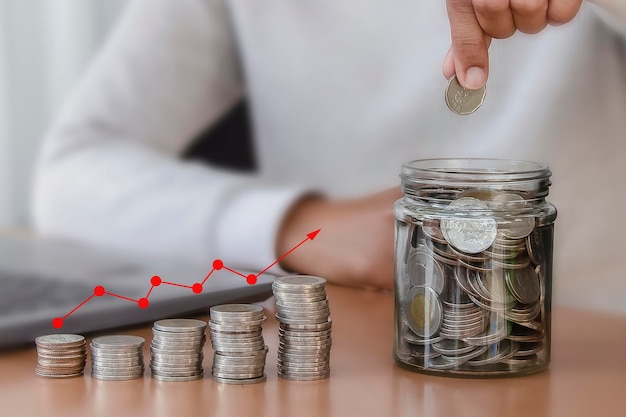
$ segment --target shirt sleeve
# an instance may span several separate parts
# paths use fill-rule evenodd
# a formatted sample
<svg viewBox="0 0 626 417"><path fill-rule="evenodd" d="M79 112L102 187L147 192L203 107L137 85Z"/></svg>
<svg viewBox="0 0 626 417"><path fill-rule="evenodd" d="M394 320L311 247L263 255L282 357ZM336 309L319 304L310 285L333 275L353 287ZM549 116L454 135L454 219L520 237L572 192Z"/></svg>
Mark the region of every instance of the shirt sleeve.
<svg viewBox="0 0 626 417"><path fill-rule="evenodd" d="M74 93L64 107L44 140L35 175L32 209L35 227L40 232L157 255L169 255L204 261L220 258L231 267L262 270L276 259L275 240L281 219L304 190L261 184L255 176L238 174L182 160L178 157L199 133L226 112L244 95L233 39L221 0L136 0L130 4L104 48L91 65Z"/></svg>
<svg viewBox="0 0 626 417"><path fill-rule="evenodd" d="M591 7L600 18L610 27L620 34L626 37L626 1L622 0L587 0Z"/></svg>

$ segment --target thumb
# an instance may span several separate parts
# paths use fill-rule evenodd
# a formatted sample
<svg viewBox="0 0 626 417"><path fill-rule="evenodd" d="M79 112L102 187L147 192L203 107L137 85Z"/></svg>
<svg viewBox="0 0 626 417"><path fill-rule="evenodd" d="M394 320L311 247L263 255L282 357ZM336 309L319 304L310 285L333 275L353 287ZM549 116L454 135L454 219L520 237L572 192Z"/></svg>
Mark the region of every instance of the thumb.
<svg viewBox="0 0 626 417"><path fill-rule="evenodd" d="M489 67L488 50L491 38L485 35L475 15L471 0L447 0L447 7L451 30L453 60L457 78L462 86L470 90L477 90L484 86L487 80Z"/></svg>

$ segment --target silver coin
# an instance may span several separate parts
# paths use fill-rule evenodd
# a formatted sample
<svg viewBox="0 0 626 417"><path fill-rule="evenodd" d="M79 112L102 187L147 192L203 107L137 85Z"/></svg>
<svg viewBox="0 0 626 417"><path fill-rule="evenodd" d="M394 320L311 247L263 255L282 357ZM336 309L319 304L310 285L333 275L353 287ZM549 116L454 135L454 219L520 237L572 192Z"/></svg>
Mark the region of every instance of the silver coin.
<svg viewBox="0 0 626 417"><path fill-rule="evenodd" d="M244 385L252 384L261 383L266 381L266 374L256 378L244 379L236 379L222 378L214 376L213 375L213 379L217 382L225 384Z"/></svg>
<svg viewBox="0 0 626 417"><path fill-rule="evenodd" d="M434 351L447 356L453 356L468 353L475 350L475 346L470 345L462 341L449 339L445 339L441 341L432 345Z"/></svg>
<svg viewBox="0 0 626 417"><path fill-rule="evenodd" d="M44 347L51 349L58 347L63 349L75 346L81 346L85 344L85 339L82 335L70 334L54 334L50 335L39 336L35 339L35 343L39 346Z"/></svg>
<svg viewBox="0 0 626 417"><path fill-rule="evenodd" d="M447 217L440 220L441 230L448 243L458 250L466 253L473 254L484 251L492 245L495 239L497 231L497 225L495 220L488 216L489 211L487 205L483 202L477 199L470 197L465 197L453 201L447 206L447 210L462 213Z"/></svg>
<svg viewBox="0 0 626 417"><path fill-rule="evenodd" d="M407 331L403 336L403 340L410 344L415 345L427 345L441 341L444 338L439 336L426 338L416 334L411 331Z"/></svg>
<svg viewBox="0 0 626 417"><path fill-rule="evenodd" d="M255 316L263 314L263 309L261 306L250 304L226 304L222 305L214 306L210 308L211 318L215 315L222 317L228 317Z"/></svg>
<svg viewBox="0 0 626 417"><path fill-rule="evenodd" d="M407 272L409 276L409 281L415 286L425 285L431 287L440 295L444 287L444 274L441 266L425 249L416 249L409 254L407 265Z"/></svg>
<svg viewBox="0 0 626 417"><path fill-rule="evenodd" d="M508 238L513 239L522 239L529 235L533 230L535 226L535 217L526 215L517 217L511 217L511 213L525 210L526 202L522 196L512 193L503 193L497 195L493 201L497 203L497 209L507 212L507 218L500 221L498 228L499 233Z"/></svg>
<svg viewBox="0 0 626 417"><path fill-rule="evenodd" d="M485 353L475 358L468 361L467 364L475 367L488 365L501 362L510 358L515 355L519 348L517 343L506 339L501 342L487 347L488 348Z"/></svg>
<svg viewBox="0 0 626 417"><path fill-rule="evenodd" d="M446 360L454 363L458 366L483 355L489 348L486 346L479 346L470 351L461 354L449 355L442 355L441 357Z"/></svg>
<svg viewBox="0 0 626 417"><path fill-rule="evenodd" d="M519 348L515 355L516 357L529 356L534 355L542 351L544 347L543 342L539 341L540 342L526 343L519 343Z"/></svg>
<svg viewBox="0 0 626 417"><path fill-rule="evenodd" d="M331 329L327 330L315 331L305 331L285 330L279 327L279 335L289 336L294 337L330 337L332 333Z"/></svg>
<svg viewBox="0 0 626 417"><path fill-rule="evenodd" d="M445 93L445 100L448 107L451 110L455 113L461 115L467 115L474 112L483 104L486 93L486 87L484 86L477 90L468 90L461 86L455 74L448 81Z"/></svg>
<svg viewBox="0 0 626 417"><path fill-rule="evenodd" d="M155 322L153 328L165 332L173 332L180 333L195 332L202 333L206 330L207 323L201 320L191 319L163 319Z"/></svg>
<svg viewBox="0 0 626 417"><path fill-rule="evenodd" d="M438 221L436 225L425 225L421 228L428 239L434 242L444 244L448 244L444 237L439 227Z"/></svg>
<svg viewBox="0 0 626 417"><path fill-rule="evenodd" d="M452 259L462 260L473 263L482 263L486 262L490 259L487 255L486 251L480 252L476 254L469 254L461 252L457 250L452 246L448 244L446 251Z"/></svg>
<svg viewBox="0 0 626 417"><path fill-rule="evenodd" d="M144 338L138 336L126 335L112 335L106 336L97 337L92 340L91 345L96 348L113 348L117 349L128 348L141 348L145 342Z"/></svg>
<svg viewBox="0 0 626 417"><path fill-rule="evenodd" d="M91 360L92 365L101 366L130 366L139 365L144 363L143 356L139 356L132 358L127 358L122 360L116 359L118 360L113 360L105 358L95 357L92 356L92 362Z"/></svg>
<svg viewBox="0 0 626 417"><path fill-rule="evenodd" d="M36 369L35 374L38 376L43 378L58 379L62 379L78 377L84 375L83 371L70 374L65 374L45 373L38 372Z"/></svg>
<svg viewBox="0 0 626 417"><path fill-rule="evenodd" d="M531 304L536 303L539 299L541 290L538 276L537 275L532 267L530 266L520 270L507 270L505 273L506 284L512 295L520 302L524 304Z"/></svg>
<svg viewBox="0 0 626 417"><path fill-rule="evenodd" d="M177 376L171 377L173 376L167 376L159 375L152 373L151 377L156 380L166 382L187 382L202 379L204 375L203 373L195 375L189 376Z"/></svg>
<svg viewBox="0 0 626 417"><path fill-rule="evenodd" d="M409 352L412 357L419 359L428 359L440 355L440 353L434 350L432 345L409 345Z"/></svg>
<svg viewBox="0 0 626 417"><path fill-rule="evenodd" d="M107 381L118 381L129 380L138 379L143 377L143 373L139 374L129 375L108 375L94 374L92 373L91 377L97 379Z"/></svg>
<svg viewBox="0 0 626 417"><path fill-rule="evenodd" d="M315 366L319 366L330 363L330 355L325 355L323 356L314 357L310 358L307 358L306 361L302 360L296 356L297 357L281 357L277 358L278 362L284 365L288 365L293 364L294 366L303 365L307 366L307 364Z"/></svg>
<svg viewBox="0 0 626 417"><path fill-rule="evenodd" d="M504 319L492 319L489 324L489 328L482 334L470 337L467 337L463 339L466 343L477 346L483 346L497 343L505 339L510 331L510 326Z"/></svg>
<svg viewBox="0 0 626 417"><path fill-rule="evenodd" d="M538 358L536 354L535 355L523 356L514 356L508 359L502 361L504 364L517 367L517 366L522 367L528 367L532 366L537 363Z"/></svg>
<svg viewBox="0 0 626 417"><path fill-rule="evenodd" d="M538 230L536 228L531 234L527 236L526 241L526 246L528 254L530 259L534 265L539 265L543 263L544 256L543 255L541 240L541 236Z"/></svg>
<svg viewBox="0 0 626 417"><path fill-rule="evenodd" d="M442 370L447 370L452 369L457 367L461 363L447 359L440 355L439 356L431 358L424 360L422 365L425 369Z"/></svg>
<svg viewBox="0 0 626 417"><path fill-rule="evenodd" d="M523 321L515 322L518 324L525 327L538 331L542 331L544 330L544 326L542 322L532 320L534 321Z"/></svg>
<svg viewBox="0 0 626 417"><path fill-rule="evenodd" d="M280 290L294 290L298 291L323 289L326 285L326 281L324 278L304 275L295 275L293 276L288 276L277 278L273 283L273 288Z"/></svg>
<svg viewBox="0 0 626 417"><path fill-rule="evenodd" d="M95 373L105 375L128 375L132 374L143 373L145 368L143 364L139 365L119 367L101 366L96 366L92 365L91 368L92 373Z"/></svg>
<svg viewBox="0 0 626 417"><path fill-rule="evenodd" d="M538 342L543 341L544 337L543 333L532 329L514 324L512 327L511 334L507 338L513 341L528 343L533 342Z"/></svg>
<svg viewBox="0 0 626 417"><path fill-rule="evenodd" d="M279 323L279 328L284 330L303 331L317 331L330 330L332 327L332 320L330 317L327 322L322 323L310 324L297 324L283 323Z"/></svg>
<svg viewBox="0 0 626 417"><path fill-rule="evenodd" d="M296 375L279 373L278 376L283 379L287 379L297 381L314 381L329 378L330 376L330 372L325 373L310 375Z"/></svg>

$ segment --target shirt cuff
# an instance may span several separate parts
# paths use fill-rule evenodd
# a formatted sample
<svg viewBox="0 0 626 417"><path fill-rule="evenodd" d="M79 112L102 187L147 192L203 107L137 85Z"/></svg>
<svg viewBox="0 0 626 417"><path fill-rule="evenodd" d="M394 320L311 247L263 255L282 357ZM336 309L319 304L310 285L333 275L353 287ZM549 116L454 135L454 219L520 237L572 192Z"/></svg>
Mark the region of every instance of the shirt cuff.
<svg viewBox="0 0 626 417"><path fill-rule="evenodd" d="M247 190L236 195L222 208L222 213L215 227L216 232L214 244L219 258L229 267L244 269L255 274L263 270L276 261L281 254L276 255L276 242L279 229L286 214L298 200L307 194L307 190L299 188L283 189L264 188L264 189ZM279 275L287 274L276 263L268 272Z"/></svg>

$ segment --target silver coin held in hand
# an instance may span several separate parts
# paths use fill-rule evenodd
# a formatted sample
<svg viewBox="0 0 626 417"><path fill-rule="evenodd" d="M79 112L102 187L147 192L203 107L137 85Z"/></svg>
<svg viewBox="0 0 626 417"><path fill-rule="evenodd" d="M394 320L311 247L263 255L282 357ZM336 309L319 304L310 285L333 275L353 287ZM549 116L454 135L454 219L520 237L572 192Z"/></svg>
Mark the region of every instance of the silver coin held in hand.
<svg viewBox="0 0 626 417"><path fill-rule="evenodd" d="M459 115L467 115L474 112L483 104L486 93L486 87L484 86L477 90L469 90L461 86L455 74L449 79L445 93L445 101L450 110Z"/></svg>

